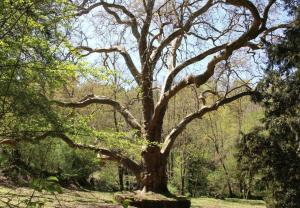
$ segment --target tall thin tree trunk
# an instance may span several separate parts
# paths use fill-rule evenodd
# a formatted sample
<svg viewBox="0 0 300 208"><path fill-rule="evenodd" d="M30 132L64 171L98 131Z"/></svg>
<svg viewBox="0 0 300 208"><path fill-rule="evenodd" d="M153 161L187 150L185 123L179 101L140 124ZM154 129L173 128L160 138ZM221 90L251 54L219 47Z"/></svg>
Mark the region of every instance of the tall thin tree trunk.
<svg viewBox="0 0 300 208"><path fill-rule="evenodd" d="M227 169L225 164L223 160L219 151L218 145L216 143L215 145L216 151L219 157L219 160L225 173L226 177L226 181L229 195L229 197L233 197L234 195L232 189L230 180L230 176Z"/></svg>
<svg viewBox="0 0 300 208"><path fill-rule="evenodd" d="M186 165L182 164L181 167L181 189L180 194L183 195L185 194L185 167L184 166Z"/></svg>
<svg viewBox="0 0 300 208"><path fill-rule="evenodd" d="M173 153L170 153L170 156L168 160L168 177L171 178L172 178L174 174L173 173L174 169L173 171L174 167L174 158Z"/></svg>
<svg viewBox="0 0 300 208"><path fill-rule="evenodd" d="M120 164L118 167L119 184L119 188L121 192L122 191L124 190L124 169Z"/></svg>
<svg viewBox="0 0 300 208"><path fill-rule="evenodd" d="M185 132L182 136L182 142L180 146L182 147L181 150L181 161L180 165L181 189L180 194L183 195L185 194L185 190L186 172L186 162L187 164L186 158L187 154L187 150L188 136Z"/></svg>
<svg viewBox="0 0 300 208"><path fill-rule="evenodd" d="M183 151L180 151L181 155L180 153L181 157L180 155L181 159L180 164L180 179L181 183L180 192L182 196L184 193L184 184L185 186L184 182L185 178L184 177L184 164Z"/></svg>
<svg viewBox="0 0 300 208"><path fill-rule="evenodd" d="M226 177L226 182L228 190L229 196L229 197L233 197L234 196L230 180L230 176L226 167L225 163L223 159L223 155L221 154L218 142L218 139L221 139L222 144L221 148L223 145L223 143L222 136L218 135L217 132L217 125L215 122L215 127L213 126L213 122L211 118L209 116L210 120L211 129L213 136L211 137L210 138L214 144L215 150L218 156L220 162L225 173ZM215 128L216 130L213 129Z"/></svg>
<svg viewBox="0 0 300 208"><path fill-rule="evenodd" d="M223 168L226 175L227 187L228 187L229 197L232 198L234 196L231 185L230 178L229 174L226 167L224 163L222 163Z"/></svg>
<svg viewBox="0 0 300 208"><path fill-rule="evenodd" d="M119 187L120 191L123 191L124 189L124 167L120 164L118 165L118 169ZM114 85L113 92L113 98L116 102L117 100L117 94L119 89L118 88L118 78L117 73L114 73L113 80ZM119 125L117 117L117 112L115 108L113 110L113 117L115 129L116 132L120 132ZM109 59L114 70L115 68L116 70L116 58L117 57L113 56L113 59ZM109 63L106 62L108 61L106 58L104 65L107 65L109 68Z"/></svg>

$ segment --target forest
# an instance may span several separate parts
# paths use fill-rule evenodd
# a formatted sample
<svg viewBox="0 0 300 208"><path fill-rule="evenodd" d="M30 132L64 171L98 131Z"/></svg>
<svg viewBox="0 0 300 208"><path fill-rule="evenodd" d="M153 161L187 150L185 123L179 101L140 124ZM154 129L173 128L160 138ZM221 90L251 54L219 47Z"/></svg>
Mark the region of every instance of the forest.
<svg viewBox="0 0 300 208"><path fill-rule="evenodd" d="M0 0L0 207L27 208L73 207L84 208L98 207L125 208L300 208L300 0Z"/></svg>

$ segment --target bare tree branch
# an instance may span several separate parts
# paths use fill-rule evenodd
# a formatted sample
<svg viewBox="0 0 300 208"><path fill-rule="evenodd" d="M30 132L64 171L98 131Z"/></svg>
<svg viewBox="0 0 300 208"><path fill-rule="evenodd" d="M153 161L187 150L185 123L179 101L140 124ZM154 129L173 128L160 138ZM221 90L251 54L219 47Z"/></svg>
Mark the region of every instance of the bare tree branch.
<svg viewBox="0 0 300 208"><path fill-rule="evenodd" d="M6 139L8 138L0 140L0 145L7 145L15 147L17 145L17 141L14 139Z"/></svg>
<svg viewBox="0 0 300 208"><path fill-rule="evenodd" d="M143 26L142 25L141 33L139 41L139 52L142 64L148 62L146 61L148 57L146 57L146 53L145 53L148 46L147 45L147 38L151 22L153 14L153 10L155 2L155 0L148 0L146 4L146 2L144 3L144 7L146 15Z"/></svg>
<svg viewBox="0 0 300 208"><path fill-rule="evenodd" d="M272 32L274 32L276 30L280 29L284 29L292 27L292 26L291 22L290 24L281 24L268 28L263 32L263 36L265 36Z"/></svg>
<svg viewBox="0 0 300 208"><path fill-rule="evenodd" d="M166 137L162 147L161 152L163 155L168 156L169 153L177 137L185 128L189 123L195 119L199 119L203 117L206 113L217 110L219 107L229 103L240 98L244 96L251 95L255 92L253 91L246 91L235 95L231 97L221 99L213 104L209 106L204 106L196 112L192 113L187 116L176 125L170 132Z"/></svg>
<svg viewBox="0 0 300 208"><path fill-rule="evenodd" d="M130 55L126 50L124 47L118 46L113 46L109 48L105 48L93 49L89 47L85 46L79 46L75 49L79 50L83 50L88 52L89 53L82 55L85 56L86 56L92 53L109 53L116 52L120 53L123 57L125 61L127 66L131 73L138 85L142 84L141 83L141 75L137 68L136 67Z"/></svg>
<svg viewBox="0 0 300 208"><path fill-rule="evenodd" d="M106 12L113 16L119 24L125 24L130 26L132 31L132 33L137 40L141 39L140 38L140 34L138 30L138 26L136 17L135 16L135 15L123 6L115 3L111 3L105 2L102 0L101 1L92 5L87 8L83 8L82 6L79 7L79 11L77 14L77 16L81 16L82 15L87 14L92 10L98 7L103 6ZM130 20L121 20L120 16L115 12L110 9L111 8L117 9L121 11L122 11L122 13L126 15Z"/></svg>
<svg viewBox="0 0 300 208"><path fill-rule="evenodd" d="M162 119L163 114L160 113L163 108L163 107L167 105L168 101L173 95L164 93L171 89L170 88L172 84L174 78L181 70L190 65L204 59L206 57L225 48L226 44L223 45L214 47L192 58L187 60L176 67L175 66L174 70L170 71L167 77L162 91L164 94L160 99L156 105L152 120L151 124L155 125L158 121L158 120Z"/></svg>
<svg viewBox="0 0 300 208"><path fill-rule="evenodd" d="M9 145L15 147L18 143L23 141L24 142L36 143L46 139L49 137L52 137L59 138L63 141L70 147L76 149L88 150L93 151L102 155L104 155L117 162L123 165L129 169L135 174L138 179L140 178L141 168L141 166L136 162L116 152L109 150L105 148L102 148L91 145L85 145L76 143L65 134L61 132L53 131L48 131L46 132L33 138L31 138L25 135L10 139L7 139L0 141L0 145L3 144Z"/></svg>
<svg viewBox="0 0 300 208"><path fill-rule="evenodd" d="M262 24L261 30L267 29L266 28L266 26L267 22L270 9L271 8L274 3L275 5L276 0L269 0L269 2L267 6L265 7L263 15Z"/></svg>
<svg viewBox="0 0 300 208"><path fill-rule="evenodd" d="M183 69L190 65L200 61L207 57L208 56L220 51L226 47L227 45L228 44L224 44L219 46L218 46L208 49L208 50L201 53L196 56L189 59L185 61L179 65L173 70L169 73L166 79L164 88L164 92L165 92L170 89L172 83L175 76Z"/></svg>
<svg viewBox="0 0 300 208"><path fill-rule="evenodd" d="M146 2L144 2L144 8L146 13L146 17L144 21L144 23L141 30L141 36L139 42L139 52L142 69L142 84L141 88L143 95L142 99L143 111L143 120L144 118L143 125L143 130L147 129L151 119L154 109L154 103L152 86L153 82L153 74L154 66L149 63L149 57L147 51L149 50L148 46L148 42L147 39L151 22L153 15L153 7L154 9L155 0L148 0L146 4ZM146 138L148 137L147 132L148 131L143 131L143 133Z"/></svg>
<svg viewBox="0 0 300 208"><path fill-rule="evenodd" d="M257 9L253 4L253 3L247 0L238 1L236 0L227 0L226 2L232 5L239 7L244 7L248 9L251 13L254 19L252 24L248 31L246 32L233 42L229 44L220 46L222 48L213 48L210 52L214 53L214 49L218 51L225 47L225 50L215 57L208 63L207 68L205 72L199 75L191 75L186 77L167 91L166 92L162 91L163 95L161 96L160 100L156 106L154 113L153 120L155 122L151 122L151 126L156 126L154 125L161 114L162 116L161 110L165 109L164 106L166 106L169 100L182 89L189 85L194 84L198 87L203 84L207 82L209 78L213 76L216 65L220 62L229 58L234 51L242 47L249 41L254 38L258 36L260 32L259 30L261 25L261 19L259 13ZM174 77L171 77L175 75L183 68L179 68L180 64L177 71L175 71L173 75L169 77L166 83L169 86ZM198 55L195 59L187 60L195 63L204 56L203 54ZM188 61L185 66L189 65ZM185 68L184 64L182 67Z"/></svg>
<svg viewBox="0 0 300 208"><path fill-rule="evenodd" d="M161 42L161 43L157 48L152 54L151 56L152 60L153 65L154 64L157 62L161 55L161 53L165 47L167 47L173 40L182 35L184 35L184 33L189 31L192 26L193 21L198 17L206 12L212 5L213 7L213 0L209 0L203 7L191 14L187 21L186 22L183 27L177 29L171 34Z"/></svg>
<svg viewBox="0 0 300 208"><path fill-rule="evenodd" d="M121 114L129 125L133 128L138 130L141 131L141 126L137 120L130 112L130 111L123 106L118 102L106 97L100 97L92 95L90 95L78 102L69 102L55 101L51 101L54 103L62 107L65 107L82 108L92 104L98 104L109 105L111 106Z"/></svg>

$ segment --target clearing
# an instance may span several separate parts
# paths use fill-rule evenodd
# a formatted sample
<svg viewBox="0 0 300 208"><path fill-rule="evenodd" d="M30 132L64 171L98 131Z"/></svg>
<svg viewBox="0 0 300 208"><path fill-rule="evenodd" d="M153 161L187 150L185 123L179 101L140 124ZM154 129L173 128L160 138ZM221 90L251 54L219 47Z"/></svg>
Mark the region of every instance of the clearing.
<svg viewBox="0 0 300 208"><path fill-rule="evenodd" d="M51 194L45 192L41 193L28 188L8 188L0 185L0 207L31 207L25 204L31 203L32 207L38 207L39 203L41 207L50 208L58 207L69 208L93 208L109 207L115 203L113 199L113 193L102 192L92 191L79 191L64 189L62 194ZM264 208L266 207L264 202L259 200L251 200L231 199L221 200L209 198L192 198L192 208Z"/></svg>

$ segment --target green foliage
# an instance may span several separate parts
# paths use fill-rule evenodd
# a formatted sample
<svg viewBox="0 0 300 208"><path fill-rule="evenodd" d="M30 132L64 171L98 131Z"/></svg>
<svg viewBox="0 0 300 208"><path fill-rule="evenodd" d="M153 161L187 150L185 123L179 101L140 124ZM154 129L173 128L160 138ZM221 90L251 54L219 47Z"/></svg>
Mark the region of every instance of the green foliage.
<svg viewBox="0 0 300 208"><path fill-rule="evenodd" d="M138 158L140 157L139 150L140 152L142 146L145 145L145 140L138 137L133 134L135 133L130 131L128 132L118 132L110 131L106 130L108 131L104 131L98 132L97 131L96 136L99 140L99 143L111 149L119 152L123 152L124 154L132 157L133 156Z"/></svg>
<svg viewBox="0 0 300 208"><path fill-rule="evenodd" d="M196 156L195 155L191 157L190 157L188 161L187 178L188 178L187 183L187 189L190 194L194 197L201 196L209 195L211 192L211 190L209 190L209 182L208 178L209 174L213 171L215 167L214 166L210 160L206 158L204 158L200 155Z"/></svg>
<svg viewBox="0 0 300 208"><path fill-rule="evenodd" d="M38 178L36 179L32 179L30 183L30 187L33 189L38 191L41 192L44 190L53 194L56 192L58 193L62 193L62 190L59 184L59 181L57 177L51 176L45 179Z"/></svg>
<svg viewBox="0 0 300 208"><path fill-rule="evenodd" d="M116 164L104 164L101 168L100 170L96 171L91 175L91 179L92 179L94 184L94 188L99 191L107 191L111 192L119 190L118 182L117 179L118 175Z"/></svg>
<svg viewBox="0 0 300 208"><path fill-rule="evenodd" d="M83 63L72 63L77 59L75 55L70 54L69 31L71 27L70 17L74 16L75 8L69 1L62 0L30 1L15 1L5 0L0 2L0 63L0 138L32 139L44 132L51 131L62 131L77 135L82 134L90 135L92 131L87 125L88 119L78 115L73 115L71 110L62 110L51 105L49 100L60 95L61 88L68 84L78 76L83 76L96 70ZM17 167L15 176L28 174L37 177L42 177L42 172L60 174L60 181L69 178L87 178L89 174L99 167L96 163L96 155L91 152L72 150L63 142L59 142L52 137L47 141L43 141L34 145L23 142L16 147L21 156L22 167ZM5 160L4 156L13 157L14 150L6 149L0 157L4 159L0 166L5 168L5 163L11 164L13 160ZM21 164L13 164L18 166Z"/></svg>
<svg viewBox="0 0 300 208"><path fill-rule="evenodd" d="M75 68L73 64L68 60L65 53L67 40L66 35L67 31L61 28L67 28L69 21L68 16L73 14L73 8L68 2L63 0L49 1L33 1L29 0L23 1L11 1L5 0L0 2L0 60L1 64L0 83L0 132L1 136L7 136L11 137L17 134L24 134L24 132L44 131L50 128L58 128L61 124L60 119L49 105L48 98L61 87L69 81L70 77L74 77L81 67Z"/></svg>
<svg viewBox="0 0 300 208"><path fill-rule="evenodd" d="M299 144L300 124L300 73L299 69L300 65L299 49L300 41L300 32L299 15L293 27L286 32L286 39L277 45L273 46L269 48L270 64L271 68L268 69L264 80L259 85L260 96L254 98L262 103L262 105L266 108L264 120L264 127L255 129L250 133L245 135L240 142L238 158L242 167L242 171L250 170L254 173L263 175L262 180L269 186L269 196L268 203L269 207L282 208L297 208L300 204L300 156L299 152L300 148Z"/></svg>
<svg viewBox="0 0 300 208"><path fill-rule="evenodd" d="M123 208L128 208L130 204L131 201L129 200L124 200L122 204Z"/></svg>
<svg viewBox="0 0 300 208"><path fill-rule="evenodd" d="M219 108L218 111L211 113L203 118L190 124L184 132L179 136L174 149L170 157L169 184L169 189L172 188L172 193L183 193L189 195L200 195L218 197L225 197L230 195L228 187L228 182L230 183L233 194L233 196L244 197L241 185L246 178L239 176L238 172L236 159L234 156L237 150L235 146L237 139L241 136L241 132L248 133L254 126L259 125L260 120L263 116L263 111L261 107L251 102L250 98L244 98L236 101L225 107ZM169 126L176 125L177 119L194 110L194 106L186 102L187 98L194 96L187 90L179 94L174 105L169 105L169 113L172 115L167 115L166 123L166 130ZM256 197L263 194L260 190L256 191L256 187L251 187L252 194ZM184 181L184 187L182 190L182 178ZM224 169L222 163L224 164L226 171ZM218 153L216 150L218 147Z"/></svg>
<svg viewBox="0 0 300 208"><path fill-rule="evenodd" d="M40 208L44 207L45 203L44 201L40 200L40 199L36 201L32 201L33 196L34 198L35 191L41 192L45 191L54 195L57 193L61 194L63 193L61 188L59 184L59 180L55 177L53 176L51 176L43 180L42 178L32 179L30 182L30 188L34 189L33 193L32 194L29 199L25 199L24 201L26 205L26 207L35 208Z"/></svg>

